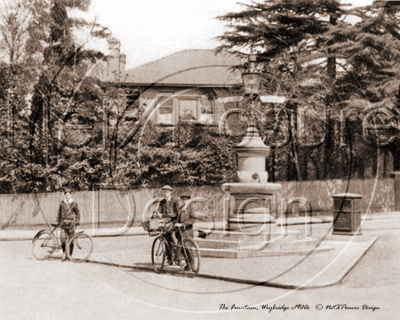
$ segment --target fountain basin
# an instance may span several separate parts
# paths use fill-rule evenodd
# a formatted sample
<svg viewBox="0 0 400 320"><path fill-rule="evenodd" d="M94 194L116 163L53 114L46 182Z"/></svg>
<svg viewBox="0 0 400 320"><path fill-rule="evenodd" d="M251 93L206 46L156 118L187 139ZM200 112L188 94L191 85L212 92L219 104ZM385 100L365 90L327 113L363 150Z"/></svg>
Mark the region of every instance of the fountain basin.
<svg viewBox="0 0 400 320"><path fill-rule="evenodd" d="M226 192L230 192L232 194L254 194L255 196L258 194L275 194L281 191L282 187L280 184L272 183L226 183L222 185L222 191Z"/></svg>

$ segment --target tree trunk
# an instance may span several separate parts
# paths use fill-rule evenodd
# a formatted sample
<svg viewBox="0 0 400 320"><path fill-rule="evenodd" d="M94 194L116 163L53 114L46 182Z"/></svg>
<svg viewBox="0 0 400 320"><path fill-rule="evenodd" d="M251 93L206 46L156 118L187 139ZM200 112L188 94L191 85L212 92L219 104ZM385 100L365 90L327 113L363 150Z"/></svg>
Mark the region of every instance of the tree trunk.
<svg viewBox="0 0 400 320"><path fill-rule="evenodd" d="M327 73L329 77L333 80L336 79L336 57L328 57L327 62ZM332 25L336 25L337 23L337 18L335 14L331 14L330 17L330 22ZM330 49L328 49L328 55L333 54L333 51Z"/></svg>
<svg viewBox="0 0 400 320"><path fill-rule="evenodd" d="M272 182L275 182L276 180L275 172L276 160L276 148L273 146L271 146L270 164L270 175L271 175L269 180Z"/></svg>
<svg viewBox="0 0 400 320"><path fill-rule="evenodd" d="M327 62L327 71L329 78L333 79L332 80L336 79L336 58L334 57L328 57ZM332 52L329 48L328 50L328 54L332 54Z"/></svg>
<svg viewBox="0 0 400 320"><path fill-rule="evenodd" d="M327 113L326 124L325 128L326 132L324 144L324 154L323 175L323 179L329 179L330 174L329 173L329 166L331 151L331 129L330 112L328 111Z"/></svg>
<svg viewBox="0 0 400 320"><path fill-rule="evenodd" d="M393 172L400 171L400 142L399 142L396 140L390 147L389 149L392 154L393 158Z"/></svg>
<svg viewBox="0 0 400 320"><path fill-rule="evenodd" d="M291 118L291 123L290 127L292 142L291 147L291 151L290 151L294 164L297 181L302 181L299 163L298 156L298 149L297 151L298 146L298 142L296 132L297 134L297 113L295 109L294 111Z"/></svg>
<svg viewBox="0 0 400 320"><path fill-rule="evenodd" d="M383 178L386 178L388 175L387 171L388 165L388 155L387 150L383 150L383 155L382 153L383 159Z"/></svg>
<svg viewBox="0 0 400 320"><path fill-rule="evenodd" d="M303 180L308 180L308 147L307 149L303 149L302 155L303 161L302 165L303 169Z"/></svg>

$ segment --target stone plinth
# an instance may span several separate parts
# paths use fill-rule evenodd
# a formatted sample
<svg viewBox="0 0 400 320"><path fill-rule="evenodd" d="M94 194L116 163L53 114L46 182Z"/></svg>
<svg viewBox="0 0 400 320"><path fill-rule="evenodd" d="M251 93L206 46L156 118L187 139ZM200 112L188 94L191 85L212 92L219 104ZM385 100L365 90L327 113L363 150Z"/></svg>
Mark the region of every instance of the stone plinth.
<svg viewBox="0 0 400 320"><path fill-rule="evenodd" d="M226 183L221 186L225 194L225 211L226 223L229 230L233 230L237 229L236 224L266 223L270 223L274 221L274 217L271 215L273 199L272 199L275 194L279 193L282 187L281 185L272 183ZM259 204L258 208L254 208L255 203Z"/></svg>

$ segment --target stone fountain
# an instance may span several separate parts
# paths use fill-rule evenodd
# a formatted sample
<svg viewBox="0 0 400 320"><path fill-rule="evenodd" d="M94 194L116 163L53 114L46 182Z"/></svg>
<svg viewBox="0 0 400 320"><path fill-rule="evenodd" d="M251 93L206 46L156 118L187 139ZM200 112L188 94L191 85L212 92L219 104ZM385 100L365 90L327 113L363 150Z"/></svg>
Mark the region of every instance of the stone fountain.
<svg viewBox="0 0 400 320"><path fill-rule="evenodd" d="M274 222L280 215L280 192L282 188L280 184L268 182L268 174L265 169L270 150L261 139L252 119L249 119L250 123L243 139L235 148L238 158L238 170L239 183L226 183L221 186L224 193L224 212L222 229L210 231L204 239L196 239L202 256L226 258L234 258L294 254L305 254L311 250L315 250L316 240L295 230L288 232L278 228ZM269 96L258 97L261 77L255 67L256 57L251 55L249 58L250 66L246 73L243 73L243 79L246 95L250 97L250 109L254 108L255 102L259 97L262 102L281 103L285 101L285 97ZM243 97L229 97L228 100L242 101ZM318 252L327 248L319 247Z"/></svg>
<svg viewBox="0 0 400 320"><path fill-rule="evenodd" d="M244 138L235 148L238 158L238 170L239 183L226 183L222 185L222 189L225 193L224 197L225 213L225 225L229 231L236 229L236 224L270 223L275 219L271 216L272 206L276 209L279 202L278 198L272 199L281 191L282 185L275 183L268 183L268 174L265 169L266 163L266 159L269 155L270 151L270 147L266 146L260 137L255 125L251 121Z"/></svg>
<svg viewBox="0 0 400 320"><path fill-rule="evenodd" d="M265 169L266 165L266 160L270 152L270 147L265 145L259 135L258 131L255 126L252 116L256 102L259 98L259 89L261 81L261 74L256 67L257 55L249 55L249 67L242 75L245 91L245 96L249 97L250 106L250 124L242 141L234 148L238 156L238 170L239 183L227 183L222 185L222 189L225 194L224 200L225 210L225 226L232 230L235 223L266 223L272 221L271 213L272 205L276 209L278 204L276 197L273 205L273 196L281 190L281 185L273 183L268 183L268 174ZM282 103L285 101L285 97L269 96L264 96L260 98L264 102L277 102Z"/></svg>
<svg viewBox="0 0 400 320"><path fill-rule="evenodd" d="M279 210L281 185L277 183L268 183L268 174L265 169L266 160L271 149L263 143L254 124L250 123L244 138L235 148L238 158L238 170L239 183L226 183L221 186L224 193L224 221L222 229L215 229L208 233L205 239L196 239L203 257L236 258L257 257L277 255L307 254L310 250L322 251L331 249L322 246L316 249L316 240L296 230L290 230L279 228L275 223L276 218L280 218Z"/></svg>
<svg viewBox="0 0 400 320"><path fill-rule="evenodd" d="M317 246L317 240L297 230L290 230L279 228L275 223L276 218L280 218L280 193L282 186L276 183L268 183L268 174L265 169L266 160L271 149L263 143L255 126L251 123L242 142L235 147L238 158L238 169L239 183L226 183L221 186L224 193L224 221L222 229L215 229L208 233L205 239L196 239L202 256L218 258L239 258L258 257L278 255L305 255L311 251L315 252L324 251L333 249L322 246Z"/></svg>

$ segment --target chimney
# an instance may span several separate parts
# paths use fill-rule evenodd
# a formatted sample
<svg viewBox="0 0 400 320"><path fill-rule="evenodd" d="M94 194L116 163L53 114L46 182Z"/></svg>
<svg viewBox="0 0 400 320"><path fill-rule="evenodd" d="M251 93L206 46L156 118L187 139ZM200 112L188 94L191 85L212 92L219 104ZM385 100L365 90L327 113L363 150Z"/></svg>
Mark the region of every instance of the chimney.
<svg viewBox="0 0 400 320"><path fill-rule="evenodd" d="M126 55L127 54L121 53L119 57L119 72L120 76L124 78L125 74L126 66Z"/></svg>

